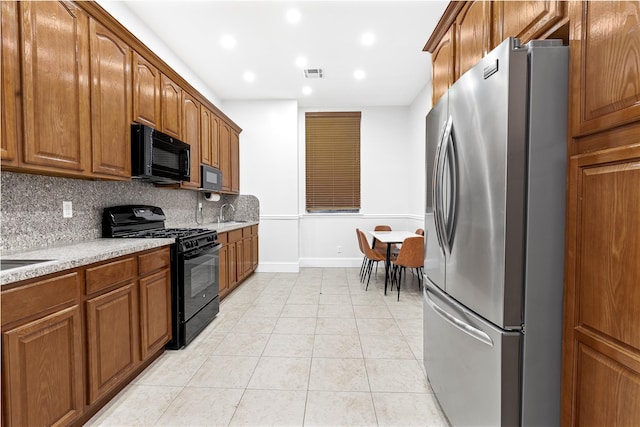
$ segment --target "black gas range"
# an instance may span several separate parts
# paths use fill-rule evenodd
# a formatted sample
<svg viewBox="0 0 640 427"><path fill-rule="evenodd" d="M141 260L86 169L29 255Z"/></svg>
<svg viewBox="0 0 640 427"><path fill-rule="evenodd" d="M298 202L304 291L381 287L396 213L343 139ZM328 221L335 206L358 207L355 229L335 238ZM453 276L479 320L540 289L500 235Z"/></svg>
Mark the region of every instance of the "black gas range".
<svg viewBox="0 0 640 427"><path fill-rule="evenodd" d="M217 231L201 228L165 228L166 217L161 208L153 206L135 205L125 205L105 208L103 215L103 237L126 238L173 238L176 242L171 245L172 295L172 339L166 348L175 349L182 348L195 338L213 319L219 311L219 250L221 246L217 241Z"/></svg>

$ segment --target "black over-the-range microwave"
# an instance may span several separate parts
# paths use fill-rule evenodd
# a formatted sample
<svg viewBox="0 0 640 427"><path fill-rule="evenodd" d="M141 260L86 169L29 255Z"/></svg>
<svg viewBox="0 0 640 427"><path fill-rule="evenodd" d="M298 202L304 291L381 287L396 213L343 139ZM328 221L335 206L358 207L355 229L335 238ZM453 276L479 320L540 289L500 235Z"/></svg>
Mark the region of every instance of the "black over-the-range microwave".
<svg viewBox="0 0 640 427"><path fill-rule="evenodd" d="M190 145L146 125L138 124L131 124L131 146L132 178L157 183L173 183L190 180Z"/></svg>

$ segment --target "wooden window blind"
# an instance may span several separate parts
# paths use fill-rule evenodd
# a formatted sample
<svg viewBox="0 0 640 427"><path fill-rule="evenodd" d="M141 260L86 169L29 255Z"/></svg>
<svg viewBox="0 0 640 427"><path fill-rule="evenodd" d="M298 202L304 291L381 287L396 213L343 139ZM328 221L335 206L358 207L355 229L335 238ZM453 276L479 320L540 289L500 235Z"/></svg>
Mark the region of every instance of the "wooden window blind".
<svg viewBox="0 0 640 427"><path fill-rule="evenodd" d="M361 112L342 112L320 113L305 113L306 145L306 208L307 212L330 211L359 211L360 207L360 128Z"/></svg>

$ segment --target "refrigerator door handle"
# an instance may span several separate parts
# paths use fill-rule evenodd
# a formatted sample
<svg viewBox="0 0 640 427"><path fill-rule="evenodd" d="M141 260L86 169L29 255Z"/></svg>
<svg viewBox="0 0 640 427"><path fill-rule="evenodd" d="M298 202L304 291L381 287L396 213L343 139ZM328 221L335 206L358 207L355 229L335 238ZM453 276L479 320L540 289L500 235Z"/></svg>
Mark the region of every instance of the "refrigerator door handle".
<svg viewBox="0 0 640 427"><path fill-rule="evenodd" d="M440 180L441 176L441 159L443 155L442 151L443 143L446 133L447 121L443 124L436 149L432 183L433 210L434 222L437 240L438 240L438 245L443 255L446 256L443 228L440 219L442 215L441 212L441 184Z"/></svg>
<svg viewBox="0 0 640 427"><path fill-rule="evenodd" d="M442 318L449 323L461 331L475 339L490 347L493 347L494 343L488 334L477 328L461 320L449 313L438 305L436 303L430 296L430 291L424 287L425 300L431 309Z"/></svg>
<svg viewBox="0 0 640 427"><path fill-rule="evenodd" d="M450 254L452 249L455 224L457 201L457 187L458 165L455 150L455 146L453 124L453 120L450 115L446 125L444 139L444 146L442 150L442 161L441 176L444 176L445 170L444 165L449 164L449 182L450 186L447 217L445 218L443 211L441 216L442 225L443 239L446 244L447 253ZM441 193L442 204L445 203L443 195Z"/></svg>

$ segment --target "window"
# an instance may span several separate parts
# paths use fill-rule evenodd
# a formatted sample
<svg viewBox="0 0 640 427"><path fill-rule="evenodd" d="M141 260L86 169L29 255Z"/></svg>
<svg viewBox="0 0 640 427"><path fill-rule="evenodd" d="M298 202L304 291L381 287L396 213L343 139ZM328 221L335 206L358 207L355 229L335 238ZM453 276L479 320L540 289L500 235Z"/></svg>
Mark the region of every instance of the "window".
<svg viewBox="0 0 640 427"><path fill-rule="evenodd" d="M360 112L334 112L330 113L305 113L306 142L306 212L357 212L360 208Z"/></svg>

